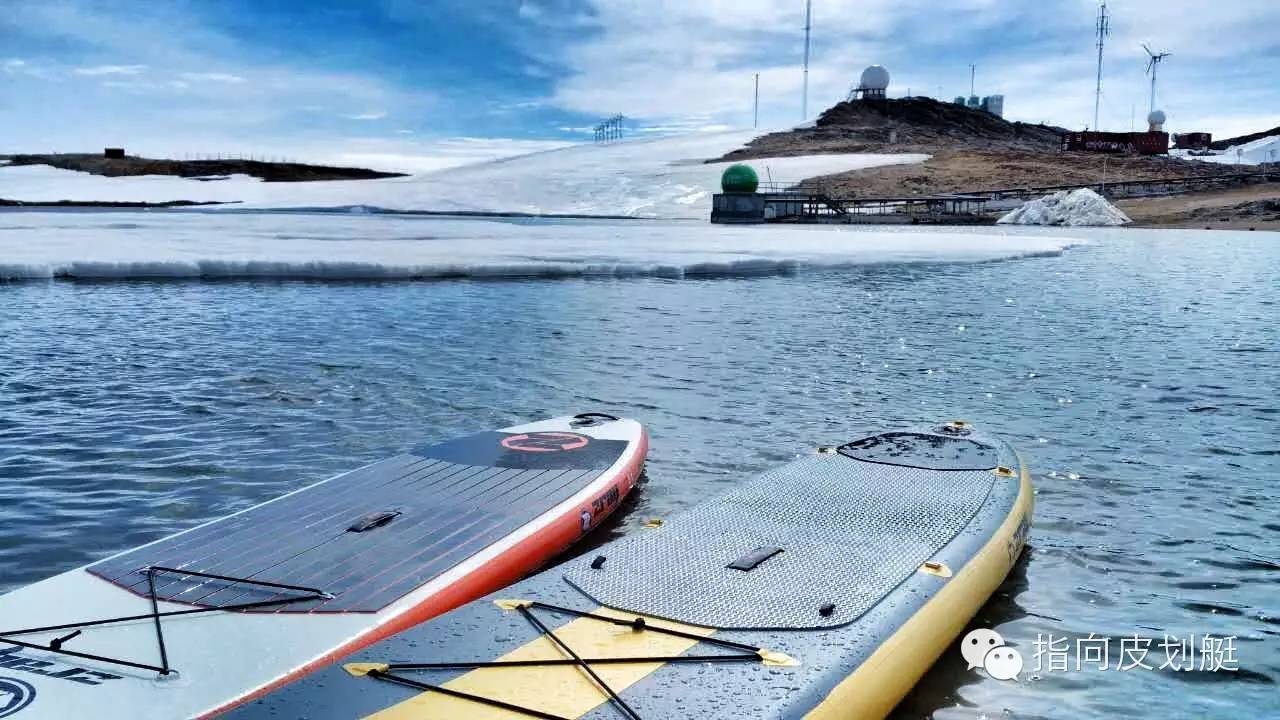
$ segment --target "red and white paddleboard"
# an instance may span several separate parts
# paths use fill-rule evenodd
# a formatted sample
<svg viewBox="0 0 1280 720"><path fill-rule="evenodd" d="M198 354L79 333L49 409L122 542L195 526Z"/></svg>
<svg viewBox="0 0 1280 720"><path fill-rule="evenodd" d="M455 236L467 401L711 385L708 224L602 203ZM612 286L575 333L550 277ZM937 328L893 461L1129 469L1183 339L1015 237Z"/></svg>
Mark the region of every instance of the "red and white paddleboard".
<svg viewBox="0 0 1280 720"><path fill-rule="evenodd" d="M647 435L638 422L591 413L481 433L398 455L310 486L255 507L0 596L0 718L185 718L210 716L248 700L357 649L510 584L561 553L613 511L636 484L647 449Z"/></svg>

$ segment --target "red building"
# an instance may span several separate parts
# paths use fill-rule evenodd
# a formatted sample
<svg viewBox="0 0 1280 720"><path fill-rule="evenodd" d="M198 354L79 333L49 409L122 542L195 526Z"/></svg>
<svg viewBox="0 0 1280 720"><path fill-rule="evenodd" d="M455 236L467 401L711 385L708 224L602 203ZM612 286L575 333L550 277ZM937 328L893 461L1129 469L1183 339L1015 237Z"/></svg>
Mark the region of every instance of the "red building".
<svg viewBox="0 0 1280 720"><path fill-rule="evenodd" d="M1085 131L1068 133L1063 136L1063 149L1068 150L1109 153L1121 153L1146 155L1167 154L1169 147L1169 134L1162 131L1136 132L1121 133Z"/></svg>
<svg viewBox="0 0 1280 720"><path fill-rule="evenodd" d="M1174 147L1179 149L1196 150L1208 150L1213 139L1211 133L1203 132L1192 132L1190 133L1178 133L1173 135L1173 139Z"/></svg>

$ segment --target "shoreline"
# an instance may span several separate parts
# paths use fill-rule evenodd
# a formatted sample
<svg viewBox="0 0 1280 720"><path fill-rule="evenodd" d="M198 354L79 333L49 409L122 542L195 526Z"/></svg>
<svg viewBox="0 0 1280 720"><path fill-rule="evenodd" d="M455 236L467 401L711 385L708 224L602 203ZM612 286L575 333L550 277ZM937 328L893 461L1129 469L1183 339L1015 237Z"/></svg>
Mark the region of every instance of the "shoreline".
<svg viewBox="0 0 1280 720"><path fill-rule="evenodd" d="M238 158L232 159L184 160L130 156L107 158L101 154L83 153L16 153L0 156L8 168L41 165L106 177L127 177L149 175L171 176L198 180L217 179L239 174L255 177L265 182L309 182L343 180L358 180L406 177L405 173L377 171L365 168L332 166L292 162L278 162Z"/></svg>

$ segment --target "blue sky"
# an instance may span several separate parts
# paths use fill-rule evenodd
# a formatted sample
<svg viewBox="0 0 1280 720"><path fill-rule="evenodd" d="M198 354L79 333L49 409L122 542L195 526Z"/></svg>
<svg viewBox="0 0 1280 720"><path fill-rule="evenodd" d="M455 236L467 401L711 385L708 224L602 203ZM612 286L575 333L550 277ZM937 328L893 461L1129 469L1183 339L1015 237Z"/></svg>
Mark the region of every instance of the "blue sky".
<svg viewBox="0 0 1280 720"><path fill-rule="evenodd" d="M750 126L752 73L761 73L761 125L778 126L799 122L803 0L472 0L466 3L431 0L216 0L0 0L0 151L90 150L114 143L145 154L251 153L421 169L589 139L589 127L604 115L625 112L637 133L670 133ZM810 106L813 115L842 97L863 66L879 61L894 73L891 94L967 94L970 62L978 64L978 94L1004 93L1008 117L1078 127L1092 121L1094 1L1013 2L994 0L815 0ZM1208 129L1220 136L1280 126L1280 3L1270 0L1115 0L1104 83L1103 126L1125 130L1145 116L1147 93L1142 40L1175 53L1161 69L1160 100L1174 131Z"/></svg>

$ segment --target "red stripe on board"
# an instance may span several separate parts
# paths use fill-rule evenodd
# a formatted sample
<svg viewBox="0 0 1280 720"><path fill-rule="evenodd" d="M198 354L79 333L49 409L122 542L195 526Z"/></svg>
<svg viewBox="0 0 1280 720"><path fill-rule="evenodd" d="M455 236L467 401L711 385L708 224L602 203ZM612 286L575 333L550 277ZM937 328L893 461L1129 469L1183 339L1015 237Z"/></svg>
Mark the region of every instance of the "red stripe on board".
<svg viewBox="0 0 1280 720"><path fill-rule="evenodd" d="M580 524L580 513L592 510L590 497L586 502L555 519L547 526L434 595L365 634L250 693L200 716L197 720L205 720L261 697L307 674L332 663L345 656L509 585L524 577L556 557L584 534ZM648 449L648 432L643 428L632 459L602 487L607 488L616 483L620 499L604 512L593 516L592 529L614 511L632 490L638 480Z"/></svg>

